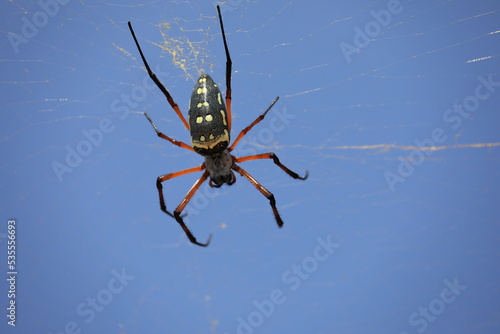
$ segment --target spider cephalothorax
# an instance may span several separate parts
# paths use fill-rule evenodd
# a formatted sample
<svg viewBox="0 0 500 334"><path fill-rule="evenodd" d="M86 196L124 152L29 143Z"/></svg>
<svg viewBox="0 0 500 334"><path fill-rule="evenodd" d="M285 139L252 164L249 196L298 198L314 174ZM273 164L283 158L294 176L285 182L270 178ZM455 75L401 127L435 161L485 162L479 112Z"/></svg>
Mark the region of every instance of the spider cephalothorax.
<svg viewBox="0 0 500 334"><path fill-rule="evenodd" d="M226 149L221 152L211 155L205 156L205 160L204 164L206 169L209 173L210 177L210 181L209 182L210 186L218 188L224 184L232 185L236 180L233 172L231 169L233 165L233 158L227 149Z"/></svg>
<svg viewBox="0 0 500 334"><path fill-rule="evenodd" d="M219 19L226 57L226 94L223 100L221 91L209 75L203 73L196 83L191 96L187 122L168 91L151 70L143 54L130 22L128 24L129 28L147 71L151 78L166 97L170 105L190 132L192 146L169 137L160 132L149 116L145 114L158 136L178 146L200 154L206 158L202 165L177 172L159 176L156 183L159 195L161 210L175 218L184 231L191 242L200 246L207 246L211 239L210 235L206 243L199 243L184 223L181 213L203 182L209 179L209 186L217 188L225 184L232 185L236 180L234 172L235 171L252 183L269 201L278 226L282 226L283 222L277 210L274 195L263 186L252 176L236 164L247 161L261 159L270 159L289 175L295 179L306 180L308 173L303 178L282 164L274 153L258 154L239 158L234 156L230 153L245 134L254 126L261 121L277 101L278 96L270 105L255 121L241 131L230 147L231 117L231 77L232 63L227 45L220 9L217 5ZM199 171L203 171L202 175L195 183L173 213L167 210L163 194L162 182L176 177Z"/></svg>

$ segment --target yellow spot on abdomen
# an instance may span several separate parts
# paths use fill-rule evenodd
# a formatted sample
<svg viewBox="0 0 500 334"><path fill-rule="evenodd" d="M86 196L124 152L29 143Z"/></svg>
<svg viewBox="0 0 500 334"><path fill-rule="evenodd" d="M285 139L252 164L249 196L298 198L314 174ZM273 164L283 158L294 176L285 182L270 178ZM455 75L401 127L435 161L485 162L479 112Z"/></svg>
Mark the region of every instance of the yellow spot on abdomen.
<svg viewBox="0 0 500 334"><path fill-rule="evenodd" d="M200 139L200 141L205 141L205 137L203 136L201 136Z"/></svg>
<svg viewBox="0 0 500 334"><path fill-rule="evenodd" d="M219 141L228 141L229 143L229 135L227 130L225 128L224 130L224 134L221 136L220 137Z"/></svg>
<svg viewBox="0 0 500 334"><path fill-rule="evenodd" d="M201 87L197 89L197 94L206 94L207 92L207 88L205 87Z"/></svg>
<svg viewBox="0 0 500 334"><path fill-rule="evenodd" d="M219 104L223 105L222 104L222 102L221 95L222 94L218 93L218 100Z"/></svg>
<svg viewBox="0 0 500 334"><path fill-rule="evenodd" d="M227 126L226 115L225 111L221 109L220 112L222 116L223 122L224 125Z"/></svg>
<svg viewBox="0 0 500 334"><path fill-rule="evenodd" d="M199 124L203 122L203 117L199 116L196 118L196 123Z"/></svg>
<svg viewBox="0 0 500 334"><path fill-rule="evenodd" d="M205 116L205 121L209 122L213 120L213 116L209 114Z"/></svg>

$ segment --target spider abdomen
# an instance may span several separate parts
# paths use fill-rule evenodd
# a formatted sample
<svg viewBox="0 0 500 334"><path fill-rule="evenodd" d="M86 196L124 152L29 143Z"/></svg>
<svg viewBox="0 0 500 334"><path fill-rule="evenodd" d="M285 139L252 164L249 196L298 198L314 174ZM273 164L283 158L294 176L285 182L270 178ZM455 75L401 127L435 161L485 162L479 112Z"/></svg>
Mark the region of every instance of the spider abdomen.
<svg viewBox="0 0 500 334"><path fill-rule="evenodd" d="M191 97L188 114L192 144L193 149L198 153L205 156L221 152L228 147L230 139L226 107L220 90L209 75L205 74L200 76L194 88Z"/></svg>

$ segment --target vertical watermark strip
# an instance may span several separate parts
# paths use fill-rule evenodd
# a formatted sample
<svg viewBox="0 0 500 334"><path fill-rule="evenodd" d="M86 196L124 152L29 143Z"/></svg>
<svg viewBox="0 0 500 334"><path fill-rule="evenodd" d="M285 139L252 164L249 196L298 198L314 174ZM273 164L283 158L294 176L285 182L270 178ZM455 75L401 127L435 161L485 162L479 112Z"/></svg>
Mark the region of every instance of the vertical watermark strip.
<svg viewBox="0 0 500 334"><path fill-rule="evenodd" d="M8 285L7 299L8 297L7 317L7 321L8 325L15 327L16 325L16 311L17 307L16 300L17 287L16 283L17 279L17 258L16 253L17 249L16 230L16 219L10 219L7 224L7 228L8 234L6 251L7 249L7 271L6 273Z"/></svg>

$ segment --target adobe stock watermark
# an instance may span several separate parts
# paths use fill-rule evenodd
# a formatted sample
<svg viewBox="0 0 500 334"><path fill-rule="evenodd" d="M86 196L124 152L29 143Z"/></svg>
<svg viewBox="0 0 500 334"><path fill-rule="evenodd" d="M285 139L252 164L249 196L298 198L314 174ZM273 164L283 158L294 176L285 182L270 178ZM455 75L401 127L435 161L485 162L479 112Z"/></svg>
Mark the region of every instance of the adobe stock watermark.
<svg viewBox="0 0 500 334"><path fill-rule="evenodd" d="M285 130L288 125L297 117L297 115L288 111L286 106L284 106L280 109L276 104L269 112L264 119L249 132L245 135L232 152L232 155L239 156L239 157L257 154L263 152L263 148L259 152L256 148L262 148L269 145L275 141L275 135ZM243 128L237 131L233 131L232 135L236 137ZM258 126L267 121L266 126L262 127Z"/></svg>
<svg viewBox="0 0 500 334"><path fill-rule="evenodd" d="M95 147L99 147L102 143L106 134L112 133L116 128L116 126L111 118L106 117L101 119L95 128L81 130L83 137L75 146L65 145L66 155L63 162L53 161L51 164L53 171L61 183L65 174L73 172L75 168L81 165L85 157L89 156L93 151ZM147 73L142 80L142 85L134 86L128 94L122 93L120 97L113 100L110 105L111 112L117 114L120 120L125 120L128 116L131 110L139 108L139 103L146 99L149 91L156 90L157 86L152 81ZM160 78L168 78L168 72L162 72L158 64L155 74Z"/></svg>
<svg viewBox="0 0 500 334"><path fill-rule="evenodd" d="M401 13L403 10L403 6L399 0L389 0L386 5L386 9L382 9L378 11L372 10L371 9L370 14L373 18L364 25L363 29L357 26L354 27L353 45L342 41L339 46L348 64L351 63L353 54L359 54L363 48L366 48L371 42L375 38L380 35L383 31L391 22L394 16Z"/></svg>
<svg viewBox="0 0 500 334"><path fill-rule="evenodd" d="M264 152L263 148L259 152L256 148L261 148L274 142L276 134L285 130L288 125L296 118L296 115L288 112L286 106L280 109L275 105L268 113L264 119L249 132L245 136L230 154L239 157L258 154ZM186 224L190 224L190 217L198 215L204 209L217 197L222 194L223 188L214 188L207 186L200 187L199 191L195 194L186 207L184 211L188 214L184 219ZM233 127L232 137L233 141L242 129L235 130L233 121ZM264 123L265 127L258 127Z"/></svg>
<svg viewBox="0 0 500 334"><path fill-rule="evenodd" d="M89 296L82 302L77 305L75 311L76 315L82 318L79 322L83 321L87 324L91 323L96 317L98 313L103 312L108 305L113 301L114 297L123 291L135 277L126 273L125 268L122 268L121 271L111 270L112 277L106 285L106 287L98 291L95 295ZM49 334L78 334L82 333L82 328L78 321L70 320L65 324L63 329L56 332L49 332Z"/></svg>
<svg viewBox="0 0 500 334"><path fill-rule="evenodd" d="M447 279L443 281L445 287L441 291L438 297L430 301L426 307L420 306L416 312L411 313L408 319L409 324L419 333L423 333L428 328L429 324L437 320L439 315L443 313L450 304L455 302L458 297L467 289L467 286L459 284L458 280L456 276L452 282ZM411 334L407 331L400 331L399 334Z"/></svg>
<svg viewBox="0 0 500 334"><path fill-rule="evenodd" d="M41 10L36 12L29 17L26 13L21 19L22 23L20 31L20 34L9 32L7 37L15 53L20 51L19 47L23 44L27 44L31 39L35 38L39 31L49 23L50 19L56 16L60 9L60 5L64 6L68 4L71 0L38 0L37 3Z"/></svg>
<svg viewBox="0 0 500 334"><path fill-rule="evenodd" d="M398 156L400 162L396 172L387 171L383 174L387 184L391 191L394 192L398 184L403 182L414 173L417 167L423 164L426 158L429 157L436 151L437 145L444 143L449 138L442 127L437 127L432 130L427 138L415 140L416 148L411 151L408 157ZM465 97L461 103L457 102L445 110L442 116L444 122L450 123L451 129L455 132L459 129L462 124L464 119L468 119L471 115L479 109L481 102L486 100L495 92L496 88L500 86L500 82L493 81L493 75L489 74L486 79L483 75L478 77L479 84L475 86L474 93Z"/></svg>
<svg viewBox="0 0 500 334"><path fill-rule="evenodd" d="M281 276L282 283L286 285L289 292L298 290L303 282L308 279L311 275L318 270L321 264L330 258L336 249L340 247L340 244L332 242L330 234L325 238L317 237L317 245L314 249L311 256L305 257L300 264L295 264L283 272ZM278 306L283 304L287 299L287 290L276 288L269 292L269 297L262 300L254 300L252 303L254 310L249 313L245 316L238 316L236 320L237 322L235 334L252 334L255 329L263 325L266 319L272 316ZM225 334L229 334L227 331Z"/></svg>

